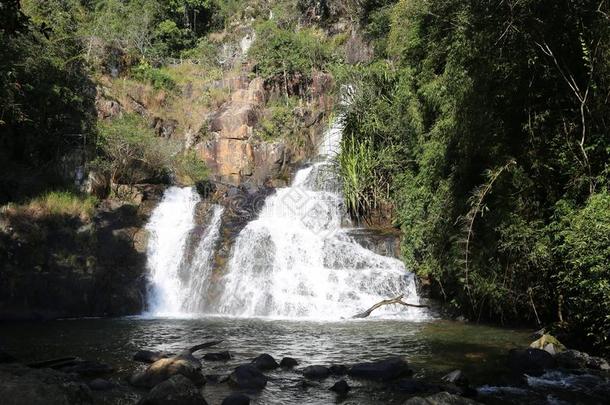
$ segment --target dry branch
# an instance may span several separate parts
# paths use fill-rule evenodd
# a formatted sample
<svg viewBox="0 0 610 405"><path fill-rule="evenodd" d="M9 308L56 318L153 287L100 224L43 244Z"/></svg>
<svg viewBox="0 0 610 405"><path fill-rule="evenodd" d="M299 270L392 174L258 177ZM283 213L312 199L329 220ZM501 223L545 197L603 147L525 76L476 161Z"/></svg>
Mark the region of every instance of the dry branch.
<svg viewBox="0 0 610 405"><path fill-rule="evenodd" d="M388 305L399 304L404 306L420 308L428 308L428 305L419 305L407 303L402 301L404 295L399 296L392 299L383 300L377 303L365 311L355 315L351 318L365 318L369 316L373 311L383 306Z"/></svg>

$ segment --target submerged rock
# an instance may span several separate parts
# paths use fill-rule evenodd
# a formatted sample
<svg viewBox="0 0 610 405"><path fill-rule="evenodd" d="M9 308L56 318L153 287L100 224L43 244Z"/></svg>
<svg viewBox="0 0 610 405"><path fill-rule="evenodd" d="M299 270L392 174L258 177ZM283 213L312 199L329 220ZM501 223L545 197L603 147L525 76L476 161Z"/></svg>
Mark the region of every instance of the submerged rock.
<svg viewBox="0 0 610 405"><path fill-rule="evenodd" d="M351 388L345 380L341 380L337 382L329 389L340 395L344 395L348 393Z"/></svg>
<svg viewBox="0 0 610 405"><path fill-rule="evenodd" d="M178 374L157 385L146 395L140 400L139 405L208 405L200 391L190 379Z"/></svg>
<svg viewBox="0 0 610 405"><path fill-rule="evenodd" d="M226 361L231 359L231 354L227 351L223 351L225 352L211 353L206 353L203 357L204 360L209 361Z"/></svg>
<svg viewBox="0 0 610 405"><path fill-rule="evenodd" d="M158 360L147 367L144 371L135 373L130 379L130 383L135 386L140 387L151 388L175 375L179 374L189 379L196 384L203 384L205 381L201 371L201 364L191 353L184 353L177 356Z"/></svg>
<svg viewBox="0 0 610 405"><path fill-rule="evenodd" d="M395 379L406 376L410 376L413 372L409 369L407 361L400 357L394 357L388 359L374 362L360 363L353 366L349 369L348 374L352 377L360 378L378 381L386 381Z"/></svg>
<svg viewBox="0 0 610 405"><path fill-rule="evenodd" d="M50 369L33 369L19 364L13 363L0 366L0 402L4 405L60 405L87 404L93 402L90 389L83 383L77 381L69 375Z"/></svg>
<svg viewBox="0 0 610 405"><path fill-rule="evenodd" d="M296 359L289 357L284 357L280 362L280 367L285 368L292 368L298 365L298 361Z"/></svg>
<svg viewBox="0 0 610 405"><path fill-rule="evenodd" d="M243 394L236 393L230 395L224 399L221 405L249 405L250 403L250 398L247 396Z"/></svg>
<svg viewBox="0 0 610 405"><path fill-rule="evenodd" d="M406 401L403 405L470 405L479 404L479 402L474 401L470 399L462 397L445 392L441 392L427 397L414 397Z"/></svg>
<svg viewBox="0 0 610 405"><path fill-rule="evenodd" d="M525 350L513 349L509 351L509 356L508 360L509 366L512 370L517 372L540 373L547 369L554 368L556 365L556 361L552 355L546 351L539 349L534 349L530 348Z"/></svg>
<svg viewBox="0 0 610 405"><path fill-rule="evenodd" d="M173 355L168 353L158 351L140 350L134 354L133 360L146 363L153 363L159 360L164 358L168 358Z"/></svg>
<svg viewBox="0 0 610 405"><path fill-rule="evenodd" d="M343 365L331 365L329 368L331 374L334 375L340 376L345 375L348 373L348 369L347 366Z"/></svg>
<svg viewBox="0 0 610 405"><path fill-rule="evenodd" d="M327 378L330 374L330 370L326 367L318 365L314 365L306 367L303 370L303 374L306 378L311 379L323 379Z"/></svg>
<svg viewBox="0 0 610 405"><path fill-rule="evenodd" d="M254 359L251 363L252 365L260 370L271 370L279 367L279 365L273 357L268 354L261 354L261 355Z"/></svg>
<svg viewBox="0 0 610 405"><path fill-rule="evenodd" d="M438 391L435 386L429 384L423 381L409 378L399 380L396 384L396 388L400 391L409 394L414 394L423 392Z"/></svg>
<svg viewBox="0 0 610 405"><path fill-rule="evenodd" d="M237 367L229 377L229 382L236 387L243 389L252 389L256 390L263 389L266 385L268 379L258 368L251 364L245 364Z"/></svg>

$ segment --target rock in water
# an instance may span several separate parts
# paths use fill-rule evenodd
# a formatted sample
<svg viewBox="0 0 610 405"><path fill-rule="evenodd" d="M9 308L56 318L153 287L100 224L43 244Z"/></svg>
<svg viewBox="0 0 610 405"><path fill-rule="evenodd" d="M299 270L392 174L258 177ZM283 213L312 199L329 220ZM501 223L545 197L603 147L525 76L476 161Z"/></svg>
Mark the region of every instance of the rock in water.
<svg viewBox="0 0 610 405"><path fill-rule="evenodd" d="M463 374L461 370L455 370L442 377L442 380L449 383L464 387L464 386L468 386L468 380Z"/></svg>
<svg viewBox="0 0 610 405"><path fill-rule="evenodd" d="M204 360L209 361L226 361L231 359L231 354L227 351L223 351L225 352L211 353L206 353L203 357Z"/></svg>
<svg viewBox="0 0 610 405"><path fill-rule="evenodd" d="M273 357L268 354L261 354L261 355L254 359L251 364L260 370L271 370L279 367L279 365Z"/></svg>
<svg viewBox="0 0 610 405"><path fill-rule="evenodd" d="M74 373L86 377L94 377L103 375L108 374L114 371L112 367L106 364L95 361L82 360L78 360L68 365L56 368L60 371L67 373Z"/></svg>
<svg viewBox="0 0 610 405"><path fill-rule="evenodd" d="M552 355L545 350L529 348L525 350L513 349L509 351L509 366L512 370L517 372L540 373L547 369L553 368L556 366L556 362Z"/></svg>
<svg viewBox="0 0 610 405"><path fill-rule="evenodd" d="M106 391L112 389L116 387L116 384L104 379L97 378L87 383L87 384L91 390L98 391Z"/></svg>
<svg viewBox="0 0 610 405"><path fill-rule="evenodd" d="M140 400L139 405L208 405L200 391L190 379L178 374L157 385L146 395Z"/></svg>
<svg viewBox="0 0 610 405"><path fill-rule="evenodd" d="M175 375L179 374L184 376L196 384L202 384L206 381L201 373L201 363L193 356L189 353L184 353L177 356L156 361L147 367L144 371L135 373L130 379L131 384L138 387L151 388Z"/></svg>
<svg viewBox="0 0 610 405"><path fill-rule="evenodd" d="M267 378L258 368L251 364L245 364L237 367L229 377L229 382L236 387L243 389L250 389L259 390L264 388L267 383Z"/></svg>
<svg viewBox="0 0 610 405"><path fill-rule="evenodd" d="M345 380L341 380L337 382L329 389L340 395L344 395L348 393L348 392L351 388Z"/></svg>
<svg viewBox="0 0 610 405"><path fill-rule="evenodd" d="M289 357L284 357L280 362L280 367L285 368L292 368L298 365L298 363L296 359Z"/></svg>
<svg viewBox="0 0 610 405"><path fill-rule="evenodd" d="M250 398L244 394L240 394L236 393L238 394L232 394L225 398L222 403L221 405L249 405L250 403Z"/></svg>
<svg viewBox="0 0 610 405"><path fill-rule="evenodd" d="M405 376L410 376L413 372L409 369L407 361L400 357L395 357L375 362L360 363L353 366L349 369L348 374L353 377L378 381L386 381L396 379Z"/></svg>
<svg viewBox="0 0 610 405"><path fill-rule="evenodd" d="M348 368L344 365L331 365L329 368L331 374L338 376L346 375L348 371Z"/></svg>
<svg viewBox="0 0 610 405"><path fill-rule="evenodd" d="M549 334L543 334L540 338L530 344L530 348L544 350L548 352L553 355L565 351L566 347L557 339L553 336Z"/></svg>
<svg viewBox="0 0 610 405"><path fill-rule="evenodd" d="M91 391L87 386L68 375L51 369L33 369L16 363L0 365L0 402L4 405L65 405L93 403Z"/></svg>
<svg viewBox="0 0 610 405"><path fill-rule="evenodd" d="M303 370L303 374L306 378L311 379L323 379L327 378L330 374L330 370L326 367L318 365L314 365L306 367Z"/></svg>
<svg viewBox="0 0 610 405"><path fill-rule="evenodd" d="M156 351L142 350L137 351L132 360L147 363L153 363L159 360L164 358L168 358L172 356L172 354Z"/></svg>
<svg viewBox="0 0 610 405"><path fill-rule="evenodd" d="M427 398L419 397L413 397L406 401L403 405L475 405L480 403L470 399L447 393L448 392L442 392L426 397Z"/></svg>
<svg viewBox="0 0 610 405"><path fill-rule="evenodd" d="M559 353L554 356L559 366L572 369L585 368L606 371L610 371L610 366L605 359L598 357L591 356L586 353L574 350L566 350Z"/></svg>

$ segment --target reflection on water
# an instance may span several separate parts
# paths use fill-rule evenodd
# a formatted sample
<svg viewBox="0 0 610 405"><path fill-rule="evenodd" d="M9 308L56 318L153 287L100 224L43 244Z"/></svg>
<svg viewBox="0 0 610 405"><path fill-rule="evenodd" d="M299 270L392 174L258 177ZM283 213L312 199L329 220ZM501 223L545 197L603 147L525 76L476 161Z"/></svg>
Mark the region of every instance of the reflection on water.
<svg viewBox="0 0 610 405"><path fill-rule="evenodd" d="M499 370L508 349L525 345L528 340L527 332L442 321L416 323L412 322L380 320L337 322L305 322L251 319L210 318L200 319L156 319L125 318L121 319L86 319L31 323L0 324L3 346L26 363L70 355L107 362L117 369L117 379L122 379L140 365L130 360L137 349L177 351L210 339L224 339L222 344L207 351L230 351L234 358L227 362L203 362L204 374L227 374L235 366L249 361L261 353L269 353L279 361L283 356L295 357L300 363L298 368L313 364L346 364L398 355L406 356L419 377L436 378L456 368L461 368L475 384L497 383L500 376L490 374ZM257 403L292 404L305 404L334 403L335 395L327 390L336 380L330 378L317 387L302 388L303 377L297 372L276 371L268 373L270 381L266 389L259 395ZM404 398L391 390L383 390L355 381L350 399L364 404L383 403L401 403ZM204 387L204 395L210 404L218 403L230 391L226 384L217 385L209 384ZM196 353L202 356L204 351Z"/></svg>

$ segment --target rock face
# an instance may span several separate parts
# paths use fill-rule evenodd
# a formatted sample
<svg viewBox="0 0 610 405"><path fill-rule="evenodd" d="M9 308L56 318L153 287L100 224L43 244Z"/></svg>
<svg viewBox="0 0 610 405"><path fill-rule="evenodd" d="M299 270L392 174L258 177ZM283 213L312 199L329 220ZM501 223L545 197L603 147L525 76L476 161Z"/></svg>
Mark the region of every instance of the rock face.
<svg viewBox="0 0 610 405"><path fill-rule="evenodd" d="M544 350L530 348L525 350L514 349L509 351L509 366L512 370L517 372L540 373L547 369L554 368L556 365L556 361L551 354Z"/></svg>
<svg viewBox="0 0 610 405"><path fill-rule="evenodd" d="M50 319L64 317L97 316L117 316L141 313L145 301L146 281L146 233L143 229L152 209L162 194L163 187L150 186L141 189L142 198L139 206L113 200L104 201L90 218L53 214L38 215L15 212L0 215L0 311L0 319Z"/></svg>
<svg viewBox="0 0 610 405"><path fill-rule="evenodd" d="M349 369L348 374L353 377L378 381L387 381L399 378L405 376L409 376L413 373L409 368L407 362L400 357L395 357L384 360L373 362L356 364Z"/></svg>
<svg viewBox="0 0 610 405"><path fill-rule="evenodd" d="M64 405L93 403L90 389L84 384L76 381L66 374L49 369L33 369L17 364L5 364L0 367L0 402L4 405Z"/></svg>
<svg viewBox="0 0 610 405"><path fill-rule="evenodd" d="M205 381L201 371L201 363L193 356L189 353L184 353L177 356L158 360L147 367L144 371L135 373L130 379L130 383L136 387L151 388L176 375L181 375L187 378L196 384L203 384Z"/></svg>
<svg viewBox="0 0 610 405"><path fill-rule="evenodd" d="M267 383L267 377L257 368L250 364L238 366L229 377L229 382L237 388L250 390L259 390L264 388Z"/></svg>
<svg viewBox="0 0 610 405"><path fill-rule="evenodd" d="M139 403L139 405L208 405L200 391L192 381L181 375L176 375L154 387Z"/></svg>

